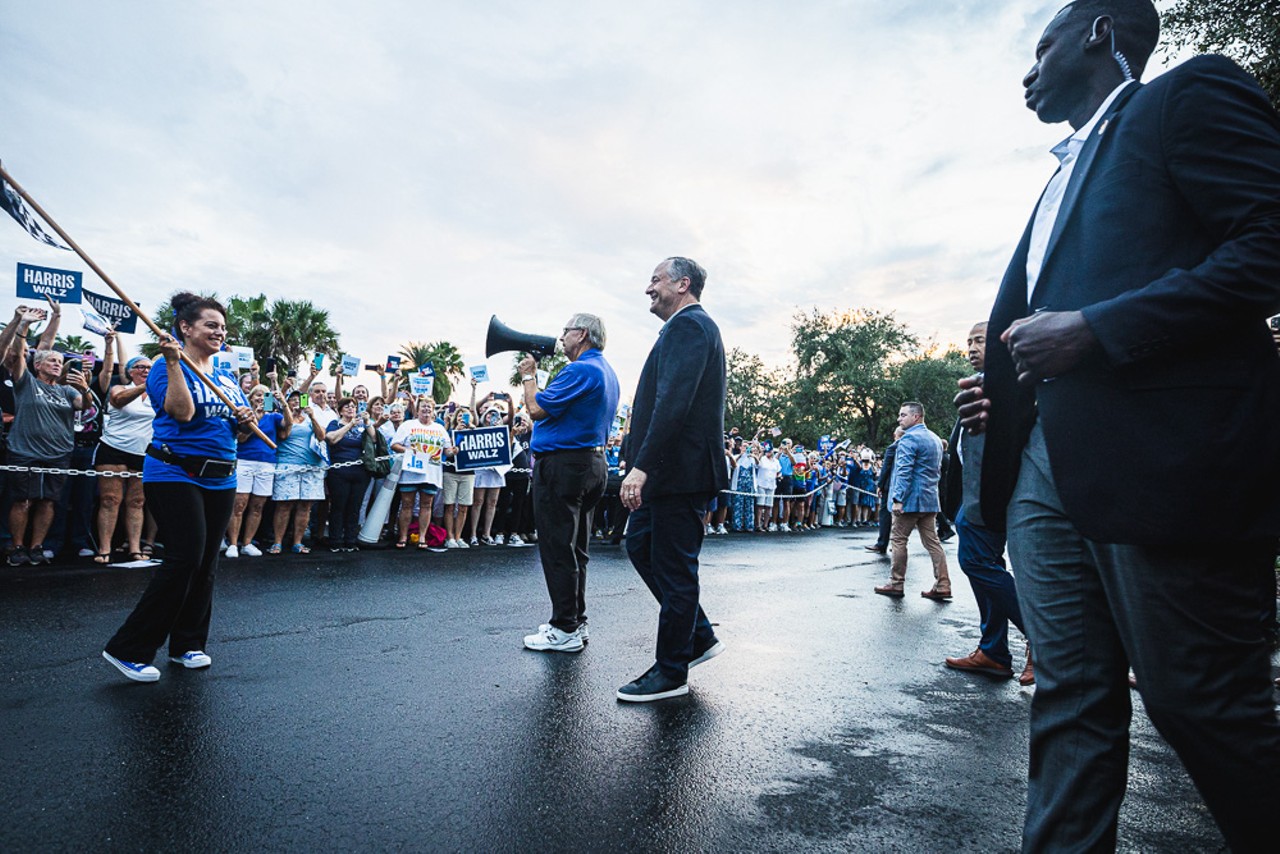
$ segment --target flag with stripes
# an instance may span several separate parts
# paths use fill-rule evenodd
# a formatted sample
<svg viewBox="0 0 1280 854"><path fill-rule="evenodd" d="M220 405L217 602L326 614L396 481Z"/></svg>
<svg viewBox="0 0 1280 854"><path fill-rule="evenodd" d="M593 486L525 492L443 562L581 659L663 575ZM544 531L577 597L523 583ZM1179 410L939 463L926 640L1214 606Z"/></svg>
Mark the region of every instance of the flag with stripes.
<svg viewBox="0 0 1280 854"><path fill-rule="evenodd" d="M5 182L0 179L0 207L22 226L32 237L41 242L53 247L70 251L70 247L63 245L46 230L39 218L28 209L16 191Z"/></svg>

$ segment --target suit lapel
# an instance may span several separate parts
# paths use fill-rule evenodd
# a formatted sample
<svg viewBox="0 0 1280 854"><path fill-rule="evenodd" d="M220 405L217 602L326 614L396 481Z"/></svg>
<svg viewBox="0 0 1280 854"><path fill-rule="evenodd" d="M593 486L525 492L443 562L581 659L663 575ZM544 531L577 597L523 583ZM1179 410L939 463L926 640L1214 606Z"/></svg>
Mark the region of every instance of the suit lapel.
<svg viewBox="0 0 1280 854"><path fill-rule="evenodd" d="M1080 197L1083 186L1095 161L1097 152L1113 118L1133 94L1144 85L1136 82L1118 95L1099 121L1086 141L1074 167L1060 207L1046 248L1040 276L1036 284L1037 292L1045 279L1044 272L1049 263L1062 232Z"/></svg>

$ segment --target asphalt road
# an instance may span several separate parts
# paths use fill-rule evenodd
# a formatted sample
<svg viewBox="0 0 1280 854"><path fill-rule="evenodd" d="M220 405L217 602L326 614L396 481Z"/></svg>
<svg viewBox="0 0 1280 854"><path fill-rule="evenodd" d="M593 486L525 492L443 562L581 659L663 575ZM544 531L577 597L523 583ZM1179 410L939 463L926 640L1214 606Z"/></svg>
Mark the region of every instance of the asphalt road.
<svg viewBox="0 0 1280 854"><path fill-rule="evenodd" d="M942 605L915 596L932 579L926 558L914 541L906 599L895 601L871 593L887 574L888 561L862 551L871 534L829 530L822 533L712 537L703 552L703 602L728 650L692 673L690 696L648 705L619 704L613 692L651 665L657 608L618 547L595 544L589 589L590 647L575 656L523 651L520 638L549 616L536 549L266 557L224 562L219 575L207 672L164 664L157 685L128 683L98 656L103 644L131 608L148 578L148 569L0 569L0 850L5 851L744 851L1015 851L1025 792L1029 688L946 670L941 659L973 650L978 635L976 606L952 556L956 600ZM1122 817L1122 851L1216 851L1223 842L1180 765L1146 719L1136 696L1130 786Z"/></svg>

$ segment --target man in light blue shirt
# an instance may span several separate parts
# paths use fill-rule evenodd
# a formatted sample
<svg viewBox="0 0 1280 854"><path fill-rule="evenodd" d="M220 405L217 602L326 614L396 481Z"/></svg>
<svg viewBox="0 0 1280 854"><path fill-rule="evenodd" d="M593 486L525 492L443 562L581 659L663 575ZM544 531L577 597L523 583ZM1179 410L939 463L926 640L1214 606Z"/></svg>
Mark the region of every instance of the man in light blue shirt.
<svg viewBox="0 0 1280 854"><path fill-rule="evenodd" d="M924 409L922 403L910 401L901 405L898 421L904 432L898 443L889 493L893 516L890 539L892 563L890 582L874 589L876 593L893 597L903 597L907 559L907 539L912 530L918 530L920 538L933 562L935 583L932 588L921 593L922 597L942 602L952 597L946 557L936 531L936 516L940 510L938 487L940 477L943 448L941 439L927 428L924 422Z"/></svg>

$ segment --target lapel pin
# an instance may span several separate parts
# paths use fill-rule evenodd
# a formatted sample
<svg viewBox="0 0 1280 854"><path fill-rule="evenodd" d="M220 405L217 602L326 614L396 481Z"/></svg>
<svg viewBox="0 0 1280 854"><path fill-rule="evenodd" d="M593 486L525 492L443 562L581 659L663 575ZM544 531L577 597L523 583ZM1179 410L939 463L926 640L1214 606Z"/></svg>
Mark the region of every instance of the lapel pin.
<svg viewBox="0 0 1280 854"><path fill-rule="evenodd" d="M1100 136L1104 134L1109 124L1109 119L1104 119L1101 123L1098 130L1098 135Z"/></svg>

